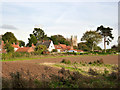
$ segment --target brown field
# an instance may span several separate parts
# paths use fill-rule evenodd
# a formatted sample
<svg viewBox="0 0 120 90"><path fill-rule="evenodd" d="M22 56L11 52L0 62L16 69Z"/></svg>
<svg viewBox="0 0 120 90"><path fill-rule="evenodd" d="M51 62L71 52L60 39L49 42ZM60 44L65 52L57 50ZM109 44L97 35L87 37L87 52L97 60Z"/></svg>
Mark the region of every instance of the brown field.
<svg viewBox="0 0 120 90"><path fill-rule="evenodd" d="M50 67L48 66L41 65L38 63L58 63L62 61L63 59L67 59L71 61L71 62L75 62L76 60L76 62L85 61L85 62L94 61L102 58L104 63L107 64L118 64L118 55L109 55L99 56L95 55L97 56L85 56L73 57L69 57L53 58L48 58L36 60L32 60L16 61L12 61L2 62L2 76L5 77L9 77L10 72L23 71L23 72L29 70L30 73L34 76L34 75L38 75L41 76L41 74L48 72L56 74L58 72L59 68ZM48 67L47 69L45 68Z"/></svg>

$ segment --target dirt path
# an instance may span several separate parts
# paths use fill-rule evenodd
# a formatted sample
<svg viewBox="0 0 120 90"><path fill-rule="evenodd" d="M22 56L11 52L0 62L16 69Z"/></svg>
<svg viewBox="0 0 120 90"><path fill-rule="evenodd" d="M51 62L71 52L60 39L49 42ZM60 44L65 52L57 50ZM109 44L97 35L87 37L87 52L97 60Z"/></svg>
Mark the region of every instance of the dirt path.
<svg viewBox="0 0 120 90"><path fill-rule="evenodd" d="M76 62L74 61L78 62L83 61L87 62L96 60L102 58L105 64L118 64L118 56L116 55L109 55L105 56L85 56L73 57L69 57L53 58L48 58L36 60L30 60L18 61L14 61L2 62L2 73L3 77L9 77L9 73L12 72L21 71L25 71L30 70L28 71L34 75L42 75L44 73L49 72L53 73L57 73L59 69L51 67L48 67L43 65L39 65L39 63L46 63L44 62L51 63L58 63L62 61L62 59L67 59L71 61L72 62Z"/></svg>

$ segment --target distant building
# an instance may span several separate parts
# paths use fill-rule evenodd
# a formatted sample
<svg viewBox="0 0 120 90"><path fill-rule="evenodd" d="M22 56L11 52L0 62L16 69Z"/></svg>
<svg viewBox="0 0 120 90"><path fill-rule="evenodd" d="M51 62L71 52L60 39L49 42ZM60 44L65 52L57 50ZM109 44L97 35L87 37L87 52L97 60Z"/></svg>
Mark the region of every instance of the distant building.
<svg viewBox="0 0 120 90"><path fill-rule="evenodd" d="M34 47L21 47L15 51L18 52L26 52L31 53L29 52L34 52Z"/></svg>
<svg viewBox="0 0 120 90"><path fill-rule="evenodd" d="M64 44L61 44L57 45L53 45L56 47L54 48L58 50L58 52L65 52L69 50L70 48L71 50L71 46L67 46Z"/></svg>
<svg viewBox="0 0 120 90"><path fill-rule="evenodd" d="M71 48L72 50L75 45L77 47L78 46L77 41L77 36L73 36L72 34L71 38L67 38L68 42L69 40L71 44Z"/></svg>
<svg viewBox="0 0 120 90"><path fill-rule="evenodd" d="M51 52L54 48L55 50L55 47L53 43L54 42L50 40L48 41L43 41L45 40L41 41L43 42L39 41L38 42L36 45L36 46L40 45L44 45L48 48L46 49Z"/></svg>
<svg viewBox="0 0 120 90"><path fill-rule="evenodd" d="M13 48L14 46L14 51L15 51L20 48L19 43L18 41L17 44L13 43L12 46Z"/></svg>

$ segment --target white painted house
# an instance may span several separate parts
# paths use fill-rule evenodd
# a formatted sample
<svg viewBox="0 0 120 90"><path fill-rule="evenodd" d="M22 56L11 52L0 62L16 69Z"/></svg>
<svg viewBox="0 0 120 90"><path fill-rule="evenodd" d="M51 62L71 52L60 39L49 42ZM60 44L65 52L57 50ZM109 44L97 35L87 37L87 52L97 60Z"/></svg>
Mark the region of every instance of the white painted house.
<svg viewBox="0 0 120 90"><path fill-rule="evenodd" d="M54 48L55 49L53 42L54 41L48 40L50 41L45 41L39 42L35 45L37 46L40 45L44 45L48 48L46 49L51 52Z"/></svg>

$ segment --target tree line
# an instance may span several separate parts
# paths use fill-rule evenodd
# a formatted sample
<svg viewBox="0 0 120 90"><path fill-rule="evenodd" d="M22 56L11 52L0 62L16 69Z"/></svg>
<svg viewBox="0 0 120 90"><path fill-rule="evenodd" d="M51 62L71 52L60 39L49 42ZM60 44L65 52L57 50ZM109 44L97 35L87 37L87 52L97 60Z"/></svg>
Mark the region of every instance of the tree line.
<svg viewBox="0 0 120 90"><path fill-rule="evenodd" d="M109 45L111 41L112 41L114 37L112 35L112 31L113 29L109 27L107 27L107 28L102 25L99 27L96 28L98 29L91 31L93 30L87 31L84 33L83 34L82 39L81 37L81 41L84 41L77 44L79 45L76 47L74 47L74 49L78 49L86 51L88 51L101 50L101 49L98 45L101 41L102 43L102 39L104 39L104 49L106 53L106 42L108 46ZM47 34L45 34L44 30L43 30L40 28L34 28L34 29L32 33L33 34L28 35L30 36L28 39L28 43L26 45L27 46L31 47L33 42L34 45L36 45L38 41L48 40L52 40L55 45L58 45L60 42L60 44L71 45L71 42L67 40L64 36L60 35L53 35L50 37L47 36ZM15 43L19 42L20 47L21 46L25 46L25 43L25 42L21 40L17 40L17 39L12 32L7 32L3 35L2 36L2 40L6 43L12 44ZM8 45L5 47L7 48L10 46Z"/></svg>

